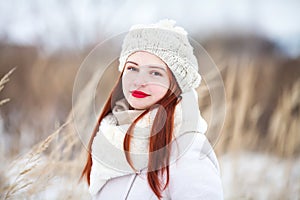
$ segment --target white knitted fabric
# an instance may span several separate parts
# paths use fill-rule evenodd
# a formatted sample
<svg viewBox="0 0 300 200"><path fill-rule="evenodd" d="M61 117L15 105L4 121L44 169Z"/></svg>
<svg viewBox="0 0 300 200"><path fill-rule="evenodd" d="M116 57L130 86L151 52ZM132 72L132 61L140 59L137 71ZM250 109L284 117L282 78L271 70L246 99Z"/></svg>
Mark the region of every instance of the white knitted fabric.
<svg viewBox="0 0 300 200"><path fill-rule="evenodd" d="M191 89L199 86L201 81L201 77L198 71L198 63L196 58L193 53L193 48L190 44L188 40L187 33L183 28L179 27L175 27L175 21L171 20L162 20L156 24L144 25L134 25L126 36L123 42L121 54L119 60L120 64L119 66L119 70L122 71L124 67L126 61L128 57L135 52L140 51L145 51L153 54L157 56L163 60L167 65L172 72L176 79L182 91L185 92Z"/></svg>

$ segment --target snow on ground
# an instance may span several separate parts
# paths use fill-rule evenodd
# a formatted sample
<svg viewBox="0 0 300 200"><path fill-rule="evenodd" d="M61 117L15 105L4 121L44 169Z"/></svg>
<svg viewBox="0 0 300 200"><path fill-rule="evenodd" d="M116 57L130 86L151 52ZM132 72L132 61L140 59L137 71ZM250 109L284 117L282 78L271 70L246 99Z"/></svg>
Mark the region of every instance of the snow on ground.
<svg viewBox="0 0 300 200"><path fill-rule="evenodd" d="M218 157L219 160L225 200L246 199L264 200L268 199L277 200L281 199L300 200L300 157L294 158L284 159L266 154L262 153L246 152L241 152L237 154L231 153L224 154ZM76 176L72 177L66 175L62 172L57 172L49 173L45 167L45 173L51 175L53 173L54 177L47 181L43 182L43 180L48 180L44 176L40 174L29 188L17 192L24 196L28 195L28 199L43 199L47 200L58 199L90 199L86 182L78 182L78 173ZM43 168L47 158L41 158L38 164ZM16 167L20 170L16 165L10 170L12 174L17 174L14 169ZM11 181L16 181L15 176L9 175ZM32 187L34 187L31 192L26 190ZM24 162L20 162L19 165L23 166Z"/></svg>
<svg viewBox="0 0 300 200"><path fill-rule="evenodd" d="M236 155L232 153L223 155L219 157L225 200L239 199L253 199L257 200L274 199L272 200L281 199L300 200L300 157L296 159L283 159L266 154L249 152L244 152ZM75 197L89 199L90 197L87 191L87 185L83 183L79 184L63 177L55 179L49 187L42 193L38 196L44 199L64 199L72 194L73 199ZM61 196L64 194L70 194L66 196Z"/></svg>
<svg viewBox="0 0 300 200"><path fill-rule="evenodd" d="M226 154L219 157L225 199L253 199L257 200L264 199L300 199L300 158L294 159L283 159L265 154L259 153L244 152L239 154Z"/></svg>

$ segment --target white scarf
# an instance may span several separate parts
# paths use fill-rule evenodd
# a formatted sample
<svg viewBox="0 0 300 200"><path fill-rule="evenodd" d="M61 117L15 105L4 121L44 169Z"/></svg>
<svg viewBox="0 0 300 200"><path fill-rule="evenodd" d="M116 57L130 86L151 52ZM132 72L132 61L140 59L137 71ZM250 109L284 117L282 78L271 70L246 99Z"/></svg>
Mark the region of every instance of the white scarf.
<svg viewBox="0 0 300 200"><path fill-rule="evenodd" d="M134 173L136 173L127 162L123 148L123 140L130 125L144 110L129 110L129 106L125 99L124 99L117 102L112 112L103 119L100 125L98 132L94 138L92 146L92 166L90 178L90 185L89 190L92 195L95 195L104 185L110 179ZM174 118L174 137L171 149L170 163L176 161L186 150L193 140L195 134L189 134L189 137L181 137L180 142L178 142L179 137L187 133L205 133L207 129L207 124L200 114L198 107L198 98L195 90L192 90L181 95L183 100L176 106ZM153 121L156 115L157 109L155 109L145 115L139 120L134 129L130 145L130 157L134 167L138 170L146 169L148 164L149 148L149 144L148 137L149 137Z"/></svg>

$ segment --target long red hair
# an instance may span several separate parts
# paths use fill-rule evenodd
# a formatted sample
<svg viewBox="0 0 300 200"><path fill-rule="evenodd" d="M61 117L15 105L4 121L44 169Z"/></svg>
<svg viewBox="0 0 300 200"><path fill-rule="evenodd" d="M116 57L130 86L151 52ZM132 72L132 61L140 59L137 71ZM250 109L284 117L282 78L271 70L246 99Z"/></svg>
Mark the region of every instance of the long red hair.
<svg viewBox="0 0 300 200"><path fill-rule="evenodd" d="M158 109L152 126L149 141L149 153L147 177L148 183L152 190L159 199L162 197L162 191L169 185L169 168L168 164L169 162L170 142L172 141L174 122L174 114L176 105L179 103L180 99L181 90L176 80L171 71L167 69L170 79L170 87L164 97L160 101L156 103ZM124 97L122 89L122 71L110 95L105 104L94 129L88 145L88 155L85 167L82 172L81 179L85 176L88 184L90 185L90 176L92 164L91 148L92 146L93 140L97 133L102 119L107 115L112 112L112 107L116 102ZM130 158L129 152L130 148L130 142L132 137L132 133L137 122L146 114L154 108L147 108L137 119L135 119L127 131L123 144L126 158L131 167L135 170ZM166 181L163 181L163 177L165 177ZM163 118L167 120L160 120ZM150 152L156 152L155 154Z"/></svg>

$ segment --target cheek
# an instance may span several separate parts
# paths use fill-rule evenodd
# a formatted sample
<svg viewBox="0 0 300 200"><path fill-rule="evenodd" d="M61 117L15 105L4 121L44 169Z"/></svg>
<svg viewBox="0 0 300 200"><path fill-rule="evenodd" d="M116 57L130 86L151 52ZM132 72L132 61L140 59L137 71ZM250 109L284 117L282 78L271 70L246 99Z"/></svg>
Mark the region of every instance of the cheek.
<svg viewBox="0 0 300 200"><path fill-rule="evenodd" d="M122 77L122 83L123 87L126 86L129 81L128 80L128 76L124 73Z"/></svg>
<svg viewBox="0 0 300 200"><path fill-rule="evenodd" d="M169 88L170 86L170 82L168 78L166 77L163 77L159 78L151 78L153 79L149 78L148 84L149 82L149 86L151 86L152 91L154 91L158 93L162 92L162 93L166 92Z"/></svg>
<svg viewBox="0 0 300 200"><path fill-rule="evenodd" d="M170 83L168 79L162 79L164 80L156 81L156 84L153 84L149 85L151 93L152 93L153 97L155 97L155 100L159 100L163 97L164 97L168 90L170 85Z"/></svg>
<svg viewBox="0 0 300 200"><path fill-rule="evenodd" d="M126 87L127 88L132 84L136 77L132 74L130 74L124 73L122 77L122 81L123 87Z"/></svg>
<svg viewBox="0 0 300 200"><path fill-rule="evenodd" d="M163 97L164 97L168 90L168 88L166 87L159 86L155 85L151 85L153 86L150 86L150 89L152 94L155 98L159 99Z"/></svg>
<svg viewBox="0 0 300 200"><path fill-rule="evenodd" d="M123 74L122 81L122 89L123 93L125 96L126 98L127 96L128 91L130 87L129 83L130 85L130 81L128 81L128 77L124 75Z"/></svg>

